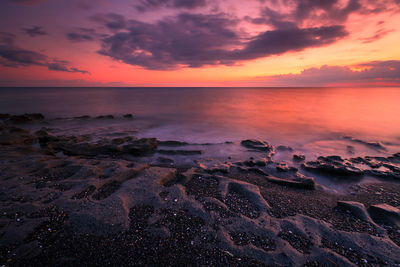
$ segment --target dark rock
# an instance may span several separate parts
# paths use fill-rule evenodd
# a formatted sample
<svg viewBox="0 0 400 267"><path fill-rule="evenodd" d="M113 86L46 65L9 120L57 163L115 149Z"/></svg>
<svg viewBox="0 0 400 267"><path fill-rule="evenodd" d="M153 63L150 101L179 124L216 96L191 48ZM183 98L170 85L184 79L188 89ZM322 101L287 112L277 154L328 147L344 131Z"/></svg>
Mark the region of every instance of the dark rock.
<svg viewBox="0 0 400 267"><path fill-rule="evenodd" d="M116 138L111 140L112 145L113 144L120 145L124 143L132 141L135 138L129 137L123 137L119 138Z"/></svg>
<svg viewBox="0 0 400 267"><path fill-rule="evenodd" d="M273 147L267 143L260 140L250 139L249 140L245 140L241 141L241 145L247 148L256 150L261 151L269 152L273 151Z"/></svg>
<svg viewBox="0 0 400 267"><path fill-rule="evenodd" d="M159 141L158 145L159 144L161 146L176 147L190 145L186 142L174 141Z"/></svg>
<svg viewBox="0 0 400 267"><path fill-rule="evenodd" d="M97 119L114 119L114 116L112 115L101 115L97 117L95 118Z"/></svg>
<svg viewBox="0 0 400 267"><path fill-rule="evenodd" d="M294 154L293 156L293 160L296 161L304 161L306 157L305 156L305 155Z"/></svg>
<svg viewBox="0 0 400 267"><path fill-rule="evenodd" d="M400 227L400 211L399 209L394 207L387 204L379 204L375 205L372 205L368 210L371 216L374 220L375 221L379 223L384 223L389 225L393 225L397 227Z"/></svg>
<svg viewBox="0 0 400 267"><path fill-rule="evenodd" d="M154 153L156 151L158 144L158 142L156 138L142 138L142 139L131 141L129 144L122 146L122 152L131 154L135 156L142 156Z"/></svg>
<svg viewBox="0 0 400 267"><path fill-rule="evenodd" d="M123 118L132 119L133 117L133 115L131 114L125 114L124 116L123 114Z"/></svg>
<svg viewBox="0 0 400 267"><path fill-rule="evenodd" d="M174 166L174 160L164 157L158 157L155 162L150 165L162 167L169 167Z"/></svg>
<svg viewBox="0 0 400 267"><path fill-rule="evenodd" d="M347 212L347 211L354 215L357 218L363 221L373 224L373 222L364 205L364 204L358 202L348 201L338 201L337 203L337 207L342 210Z"/></svg>
<svg viewBox="0 0 400 267"><path fill-rule="evenodd" d="M92 118L88 115L84 115L82 116L74 117L74 119L82 120L86 120Z"/></svg>
<svg viewBox="0 0 400 267"><path fill-rule="evenodd" d="M30 113L32 114L15 115L10 117L10 122L18 124L28 123L31 122L35 122L44 120L45 117L42 114L38 113Z"/></svg>
<svg viewBox="0 0 400 267"><path fill-rule="evenodd" d="M311 190L315 189L315 182L314 178L300 175L297 176L297 177L290 179L279 178L275 177L267 176L266 179L270 182L277 184L296 188L307 189L311 189Z"/></svg>
<svg viewBox="0 0 400 267"><path fill-rule="evenodd" d="M1 120L8 119L12 116L9 114L0 114L0 118Z"/></svg>
<svg viewBox="0 0 400 267"><path fill-rule="evenodd" d="M360 176L364 174L364 171L352 165L350 161L342 159L340 156L329 156L327 157L318 157L318 161L312 161L302 164L302 168L310 171L314 171L331 174L343 176Z"/></svg>
<svg viewBox="0 0 400 267"><path fill-rule="evenodd" d="M297 172L298 170L297 168L290 166L289 166L285 163L277 163L276 167L277 171L284 172Z"/></svg>

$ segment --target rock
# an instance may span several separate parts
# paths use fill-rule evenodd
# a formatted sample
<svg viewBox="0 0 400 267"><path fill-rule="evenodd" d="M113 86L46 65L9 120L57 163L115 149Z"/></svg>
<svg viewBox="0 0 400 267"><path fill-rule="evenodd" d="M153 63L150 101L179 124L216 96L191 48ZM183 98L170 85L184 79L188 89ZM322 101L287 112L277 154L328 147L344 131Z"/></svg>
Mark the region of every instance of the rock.
<svg viewBox="0 0 400 267"><path fill-rule="evenodd" d="M124 116L123 114L123 118L132 119L133 117L133 115L131 114L125 114Z"/></svg>
<svg viewBox="0 0 400 267"><path fill-rule="evenodd" d="M389 225L393 225L397 227L400 227L400 209L394 207L387 204L375 204L377 205L373 205L368 209L369 213L374 220L375 221L379 223L384 223Z"/></svg>
<svg viewBox="0 0 400 267"><path fill-rule="evenodd" d="M158 144L158 142L156 138L142 138L142 139L131 141L129 144L122 146L122 152L131 154L135 156L142 156L150 154L155 152L157 148Z"/></svg>
<svg viewBox="0 0 400 267"><path fill-rule="evenodd" d="M317 171L319 172L342 176L360 176L364 174L364 171L359 168L355 167L350 161L342 159L340 156L330 156L326 157L318 157L318 161L312 161L302 164L302 168L311 171Z"/></svg>
<svg viewBox="0 0 400 267"><path fill-rule="evenodd" d="M13 126L4 126L0 131L0 145L28 145L32 144L37 141L36 137L30 134L29 130L28 130Z"/></svg>
<svg viewBox="0 0 400 267"><path fill-rule="evenodd" d="M39 130L35 132L35 135L39 137L41 137L48 136L48 135L47 131L43 130Z"/></svg>
<svg viewBox="0 0 400 267"><path fill-rule="evenodd" d="M176 147L190 145L186 142L174 141L159 141L159 145L161 146Z"/></svg>
<svg viewBox="0 0 400 267"><path fill-rule="evenodd" d="M10 122L18 124L28 123L31 122L35 122L44 120L45 117L42 114L38 113L30 113L32 114L15 115L10 117Z"/></svg>
<svg viewBox="0 0 400 267"><path fill-rule="evenodd" d="M273 149L273 147L267 143L260 140L250 139L246 140L241 141L241 145L247 148L256 150L260 151L271 152Z"/></svg>
<svg viewBox="0 0 400 267"><path fill-rule="evenodd" d="M101 115L97 117L95 118L97 119L114 119L114 116L112 115Z"/></svg>
<svg viewBox="0 0 400 267"><path fill-rule="evenodd" d="M305 159L305 155L294 154L293 156L293 160L296 161L304 161Z"/></svg>
<svg viewBox="0 0 400 267"><path fill-rule="evenodd" d="M120 145L124 143L132 141L135 138L133 138L129 136L128 137L116 138L111 140L112 145L113 144Z"/></svg>
<svg viewBox="0 0 400 267"><path fill-rule="evenodd" d="M364 204L358 202L348 201L338 201L337 203L337 207L342 210L347 211L348 211L352 214L357 218L361 220L369 223L374 224L374 223L367 211L364 205Z"/></svg>
<svg viewBox="0 0 400 267"><path fill-rule="evenodd" d="M72 119L85 120L90 119L90 116L88 115L84 115L82 116L75 117Z"/></svg>
<svg viewBox="0 0 400 267"><path fill-rule="evenodd" d="M164 157L159 157L150 165L154 166L163 167L169 167L174 166L174 160Z"/></svg>
<svg viewBox="0 0 400 267"><path fill-rule="evenodd" d="M8 119L12 116L9 114L0 114L0 118L1 120Z"/></svg>
<svg viewBox="0 0 400 267"><path fill-rule="evenodd" d="M278 178L276 177L267 176L266 179L270 182L281 185L297 188L305 189L309 189L311 190L315 189L315 182L314 178L301 175L298 176L298 177L291 179Z"/></svg>
<svg viewBox="0 0 400 267"><path fill-rule="evenodd" d="M290 166L289 166L285 163L277 163L276 167L277 171L284 172L297 172L298 170L297 168Z"/></svg>

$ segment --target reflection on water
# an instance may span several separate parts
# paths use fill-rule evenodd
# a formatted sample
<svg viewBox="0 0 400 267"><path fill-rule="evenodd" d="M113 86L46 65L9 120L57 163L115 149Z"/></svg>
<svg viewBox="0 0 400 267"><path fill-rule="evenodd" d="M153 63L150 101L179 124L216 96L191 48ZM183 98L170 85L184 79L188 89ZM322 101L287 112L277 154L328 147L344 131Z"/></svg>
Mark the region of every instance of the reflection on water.
<svg viewBox="0 0 400 267"><path fill-rule="evenodd" d="M155 136L161 139L173 139L199 143L206 142L219 142L249 138L260 138L275 143L298 146L306 144L316 147L324 147L329 140L334 140L346 135L352 136L369 141L381 141L391 144L400 144L400 88L285 88L78 88L1 88L0 93L0 112L17 114L28 112L40 112L49 118L77 116L87 114L92 115L109 114L120 115L131 112L137 118L131 122L114 121L111 126L126 130L135 130L139 127L142 135Z"/></svg>

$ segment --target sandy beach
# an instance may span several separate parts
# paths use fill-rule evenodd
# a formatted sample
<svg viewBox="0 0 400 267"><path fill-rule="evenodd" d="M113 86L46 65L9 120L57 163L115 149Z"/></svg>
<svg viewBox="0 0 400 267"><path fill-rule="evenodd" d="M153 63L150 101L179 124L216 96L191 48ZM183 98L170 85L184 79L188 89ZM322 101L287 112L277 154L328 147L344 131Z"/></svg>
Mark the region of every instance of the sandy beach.
<svg viewBox="0 0 400 267"><path fill-rule="evenodd" d="M400 264L400 154L383 157L326 155L310 160L290 147L270 144L265 140L252 139L235 142L192 144L176 140L158 140L156 136L149 138L138 138L131 134L118 134L109 138L96 138L88 134L67 135L41 114L10 115L3 113L0 117L1 206L0 211L0 263L5 266L42 265L183 266L396 266ZM124 116L82 116L57 120L78 121L84 125L93 121L131 120L133 124L136 118L128 113ZM329 180L342 181L341 190L327 187L317 182L321 176ZM383 145L347 137L347 142L382 150ZM239 159L236 153L226 157L216 154L216 158L209 157L216 148L220 151L241 151ZM289 160L279 160L284 155Z"/></svg>

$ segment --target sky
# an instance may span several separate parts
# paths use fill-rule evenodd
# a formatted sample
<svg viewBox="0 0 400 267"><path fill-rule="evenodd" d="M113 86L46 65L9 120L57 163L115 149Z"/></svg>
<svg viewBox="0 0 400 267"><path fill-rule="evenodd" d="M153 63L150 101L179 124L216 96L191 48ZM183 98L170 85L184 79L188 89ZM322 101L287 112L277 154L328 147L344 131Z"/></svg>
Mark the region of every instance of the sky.
<svg viewBox="0 0 400 267"><path fill-rule="evenodd" d="M179 0L0 0L0 86L238 86L242 87L269 86L337 86L341 87L360 86L400 86L400 0Z"/></svg>

